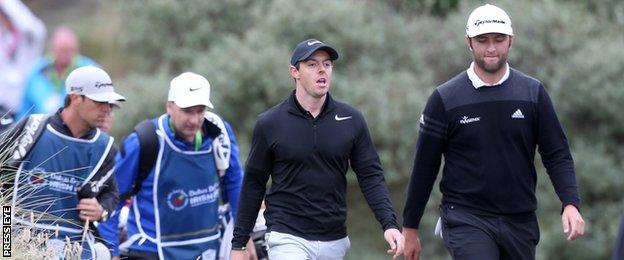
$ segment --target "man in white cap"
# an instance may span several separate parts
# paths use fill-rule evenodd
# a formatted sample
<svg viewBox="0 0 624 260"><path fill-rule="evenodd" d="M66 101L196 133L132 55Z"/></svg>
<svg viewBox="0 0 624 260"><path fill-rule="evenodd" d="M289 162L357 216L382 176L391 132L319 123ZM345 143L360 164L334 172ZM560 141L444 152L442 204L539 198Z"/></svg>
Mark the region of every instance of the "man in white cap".
<svg viewBox="0 0 624 260"><path fill-rule="evenodd" d="M24 219L20 216L15 216L15 223L35 227L53 234L58 231L56 238L63 242L67 236L70 241L84 241L83 258L93 258L95 254L92 249L95 241L91 234L94 229L93 222L105 220L118 203L118 194L115 178L113 174L115 149L113 147L113 138L99 130L111 112L114 102L125 101L124 97L116 93L110 77L104 70L94 67L81 67L71 72L66 81L67 95L64 106L53 115L33 114L21 120L8 133L13 140L10 147L0 147L0 152L4 153L8 148L16 168L12 206L32 212L49 214L53 217L42 217L33 223L31 219ZM87 227L89 232L82 228Z"/></svg>
<svg viewBox="0 0 624 260"><path fill-rule="evenodd" d="M487 4L475 9L469 16L466 28L466 41L472 54L473 61L468 69L435 89L428 101L420 120L420 128L413 170L408 189L404 214L403 232L406 239L406 259L418 259L421 247L418 235L418 227L439 169L442 155L444 159L443 175L440 188L443 195L440 210L441 219L438 224L445 244L453 259L535 259L535 246L539 240L539 230L535 212L537 205L535 190L537 176L534 161L536 146L562 205L563 232L567 233L568 241L584 235L584 222L579 212L580 200L573 161L566 138L545 88L539 81L510 67L507 62L507 57L513 41L513 32L509 16L501 8Z"/></svg>
<svg viewBox="0 0 624 260"><path fill-rule="evenodd" d="M236 209L243 175L238 156L238 149L234 133L229 124L216 114L205 110L213 107L210 98L210 84L203 76L189 72L185 72L171 80L166 109L167 113L153 119L146 120L138 124L134 131L125 138L120 147L120 152L116 158L116 175L122 200L118 207L123 207L126 198L133 198L126 226L127 230L127 240L120 245L118 239L118 219L116 215L109 221L99 227L101 233L110 243L114 250L113 255L118 256L123 253L132 259L216 259L220 243L219 197L231 205L231 209Z"/></svg>

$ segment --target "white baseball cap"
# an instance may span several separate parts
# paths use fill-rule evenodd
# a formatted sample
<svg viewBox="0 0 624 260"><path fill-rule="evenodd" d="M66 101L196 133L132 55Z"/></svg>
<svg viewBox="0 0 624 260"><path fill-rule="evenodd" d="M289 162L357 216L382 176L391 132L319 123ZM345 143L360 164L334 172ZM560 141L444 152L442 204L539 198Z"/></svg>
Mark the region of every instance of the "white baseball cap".
<svg viewBox="0 0 624 260"><path fill-rule="evenodd" d="M499 33L513 36L512 22L507 13L502 9L496 6L489 4L485 4L473 10L468 19L466 26L466 35L471 38L482 34L491 33Z"/></svg>
<svg viewBox="0 0 624 260"><path fill-rule="evenodd" d="M190 72L185 72L171 80L168 96L168 101L173 101L179 108L185 108L199 105L203 105L210 108L214 108L210 100L210 84L206 78L198 74Z"/></svg>
<svg viewBox="0 0 624 260"><path fill-rule="evenodd" d="M113 103L119 101L125 101L124 97L114 91L114 86L110 77L104 70L93 66L83 66L85 67L80 67L72 71L68 76L65 82L66 88L66 92L69 94L83 95L92 100L100 102L106 102Z"/></svg>

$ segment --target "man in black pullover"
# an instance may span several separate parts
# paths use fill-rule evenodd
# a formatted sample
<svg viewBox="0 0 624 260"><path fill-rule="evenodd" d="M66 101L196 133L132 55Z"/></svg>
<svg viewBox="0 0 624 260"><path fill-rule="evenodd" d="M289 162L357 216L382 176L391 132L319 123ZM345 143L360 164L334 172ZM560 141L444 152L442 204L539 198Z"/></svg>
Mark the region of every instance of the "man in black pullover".
<svg viewBox="0 0 624 260"><path fill-rule="evenodd" d="M394 257L400 255L403 249L403 238L399 230L386 186L380 161L372 143L365 120L360 112L347 104L336 101L329 95L333 64L339 54L331 47L315 39L310 39L297 44L291 59L290 74L295 80L296 90L285 100L259 116L254 129L250 154L247 162L232 245L232 260L244 259L245 246L253 227L262 199L266 196L266 208L265 215L268 232L269 260L290 259L343 259L350 245L346 230L346 173L350 165L354 171L365 197L384 231L384 237L389 244ZM271 188L266 192L266 184L270 176L272 180Z"/></svg>
<svg viewBox="0 0 624 260"><path fill-rule="evenodd" d="M535 194L536 176L534 161L536 146L541 155L543 163L561 201L563 227L569 241L584 234L584 223L578 209L580 201L573 163L566 138L545 88L535 79L509 67L507 57L513 38L511 21L505 11L493 5L486 5L476 8L469 17L466 29L466 39L474 60L468 69L437 88L430 97L420 120L420 129L412 175L409 184L404 212L404 235L406 239L406 259L418 259L420 251L418 227L444 154L443 176L440 186L443 197L440 209L442 238L453 259L535 259L535 247L539 240L539 230L535 212L537 205Z"/></svg>

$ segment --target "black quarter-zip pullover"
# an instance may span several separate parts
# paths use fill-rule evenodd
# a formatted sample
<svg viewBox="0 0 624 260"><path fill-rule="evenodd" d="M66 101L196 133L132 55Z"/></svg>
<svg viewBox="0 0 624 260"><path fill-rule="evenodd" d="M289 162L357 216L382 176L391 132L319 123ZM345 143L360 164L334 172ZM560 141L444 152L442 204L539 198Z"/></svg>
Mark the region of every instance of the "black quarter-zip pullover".
<svg viewBox="0 0 624 260"><path fill-rule="evenodd" d="M480 215L501 215L518 219L534 218L537 207L535 192L537 177L534 161L536 149L540 154L547 172L563 206L572 205L581 207L573 161L565 134L556 114L550 98L543 85L537 80L511 67L509 78L500 85L475 89L465 71L437 88L430 97L422 115L412 174L409 184L403 216L405 227L418 228L443 158L444 164L440 189L443 195L442 203L458 205Z"/></svg>
<svg viewBox="0 0 624 260"><path fill-rule="evenodd" d="M244 246L254 225L260 203L266 193L266 206L265 217L269 231L274 231L291 234L310 240L330 241L346 237L346 175L349 165L354 170L363 193L376 218L384 229L397 228L396 217L392 207L379 158L371 140L366 123L361 113L349 105L333 100L328 94L320 114L315 118L299 105L293 92L291 96L279 104L260 115L254 129L250 154L247 163L239 205L238 216L234 233L233 248ZM273 181L267 192L266 184L270 176Z"/></svg>

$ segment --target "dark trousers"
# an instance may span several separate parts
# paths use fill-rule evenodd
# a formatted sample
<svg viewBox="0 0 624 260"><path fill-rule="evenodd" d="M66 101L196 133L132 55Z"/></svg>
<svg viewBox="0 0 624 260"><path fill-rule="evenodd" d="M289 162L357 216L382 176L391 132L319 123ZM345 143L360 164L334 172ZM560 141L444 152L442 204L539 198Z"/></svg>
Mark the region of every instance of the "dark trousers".
<svg viewBox="0 0 624 260"><path fill-rule="evenodd" d="M126 256L121 256L121 259L134 260L159 260L159 257L157 253L149 252L145 251L129 250L128 255Z"/></svg>
<svg viewBox="0 0 624 260"><path fill-rule="evenodd" d="M624 217L622 217L620 223L619 231L618 234L617 238L613 251L612 259L615 260L619 260L624 259Z"/></svg>
<svg viewBox="0 0 624 260"><path fill-rule="evenodd" d="M529 217L515 218L511 218L504 216L493 216L479 215L454 205L441 205L442 229L443 239L446 247L453 258L461 260L466 259L492 260L505 259L535 259L535 249L539 239L539 229L537 219L533 213Z"/></svg>

